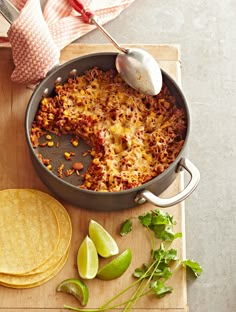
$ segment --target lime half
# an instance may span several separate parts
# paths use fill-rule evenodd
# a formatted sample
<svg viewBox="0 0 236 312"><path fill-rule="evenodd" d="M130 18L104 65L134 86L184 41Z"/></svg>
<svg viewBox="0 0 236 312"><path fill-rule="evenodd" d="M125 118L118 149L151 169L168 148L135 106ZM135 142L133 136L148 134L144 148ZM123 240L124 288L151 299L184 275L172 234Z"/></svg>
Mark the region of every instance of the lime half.
<svg viewBox="0 0 236 312"><path fill-rule="evenodd" d="M77 279L73 278L69 279L67 279L63 281L57 286L56 290L62 292L73 295L75 297L78 299L82 306L85 306L88 302L89 296L89 292L87 286L81 281Z"/></svg>
<svg viewBox="0 0 236 312"><path fill-rule="evenodd" d="M110 280L115 279L121 276L128 268L131 262L132 258L132 254L130 248L126 249L126 250L100 269L97 274L97 277L104 280Z"/></svg>
<svg viewBox="0 0 236 312"><path fill-rule="evenodd" d="M115 255L119 253L119 249L117 244L113 237L104 229L102 225L93 220L90 220L89 225L89 235L96 247L98 254L102 257L106 258Z"/></svg>
<svg viewBox="0 0 236 312"><path fill-rule="evenodd" d="M77 257L77 265L79 274L82 278L87 279L91 279L95 277L98 271L98 256L96 248L92 240L91 240L87 235L81 244L78 250Z"/></svg>

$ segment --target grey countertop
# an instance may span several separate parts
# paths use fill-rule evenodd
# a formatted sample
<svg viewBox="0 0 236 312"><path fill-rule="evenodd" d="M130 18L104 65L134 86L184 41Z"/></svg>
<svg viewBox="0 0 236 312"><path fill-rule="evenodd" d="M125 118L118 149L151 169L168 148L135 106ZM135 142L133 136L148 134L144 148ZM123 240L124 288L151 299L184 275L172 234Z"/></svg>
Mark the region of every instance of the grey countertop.
<svg viewBox="0 0 236 312"><path fill-rule="evenodd" d="M212 0L208 1L180 0L176 1L170 0L137 0L117 18L109 23L105 27L115 38L121 44L137 43L155 44L172 43L181 45L182 63L182 87L191 107L192 125L191 136L189 142L188 157L199 169L201 173L201 180L197 189L186 201L187 257L198 260L202 264L204 272L200 278L196 280L188 277L188 302L191 312L231 312L236 311L236 228L235 224L236 218L236 111L235 93L236 81L236 2L231 0ZM107 43L107 40L97 29L77 41L83 43Z"/></svg>

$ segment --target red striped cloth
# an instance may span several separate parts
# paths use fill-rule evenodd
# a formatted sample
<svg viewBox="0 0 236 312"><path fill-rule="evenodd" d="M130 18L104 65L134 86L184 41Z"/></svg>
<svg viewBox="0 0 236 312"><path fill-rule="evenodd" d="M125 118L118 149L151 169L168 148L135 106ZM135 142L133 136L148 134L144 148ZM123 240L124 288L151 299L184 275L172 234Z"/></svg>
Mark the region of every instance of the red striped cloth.
<svg viewBox="0 0 236 312"><path fill-rule="evenodd" d="M48 71L54 66L59 63L60 54L60 50L67 45L77 39L94 29L94 25L84 23L81 16L71 7L67 0L47 0L43 13L40 4L40 0L11 0L14 5L20 10L20 14L16 21L11 26L8 32L8 36L12 49L13 59L15 67L11 77L13 81L26 84L31 83L35 84L40 80L44 78ZM131 4L135 0L83 0L84 6L94 13L98 18L100 24L104 24L118 16L121 12Z"/></svg>

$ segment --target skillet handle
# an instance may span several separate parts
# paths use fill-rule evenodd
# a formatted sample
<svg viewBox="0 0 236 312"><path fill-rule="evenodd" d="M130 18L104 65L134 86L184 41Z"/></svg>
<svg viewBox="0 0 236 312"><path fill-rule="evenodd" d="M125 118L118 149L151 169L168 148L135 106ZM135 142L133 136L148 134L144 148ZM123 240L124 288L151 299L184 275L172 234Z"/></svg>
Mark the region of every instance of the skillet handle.
<svg viewBox="0 0 236 312"><path fill-rule="evenodd" d="M178 166L177 171L179 171L183 168L190 174L191 178L190 183L189 181L188 185L184 188L185 189L176 195L170 198L161 198L155 195L151 192L148 190L144 190L137 194L137 195L134 200L136 204L142 204L148 201L149 202L157 206L165 208L168 207L175 205L180 202L187 198L195 189L197 186L200 180L200 173L199 171L191 161L185 158L182 158Z"/></svg>

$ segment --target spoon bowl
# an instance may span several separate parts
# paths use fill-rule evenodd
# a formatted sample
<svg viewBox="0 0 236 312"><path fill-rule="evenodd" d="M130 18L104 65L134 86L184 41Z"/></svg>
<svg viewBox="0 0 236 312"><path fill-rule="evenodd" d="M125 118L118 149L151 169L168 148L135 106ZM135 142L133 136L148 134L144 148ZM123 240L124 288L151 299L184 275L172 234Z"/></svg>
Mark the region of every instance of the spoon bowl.
<svg viewBox="0 0 236 312"><path fill-rule="evenodd" d="M122 78L125 82L135 89L152 96L157 95L161 91L162 85L162 76L160 68L155 59L146 51L141 49L134 48L132 49L127 49L127 53L121 53L117 55L116 62L116 67Z"/></svg>

